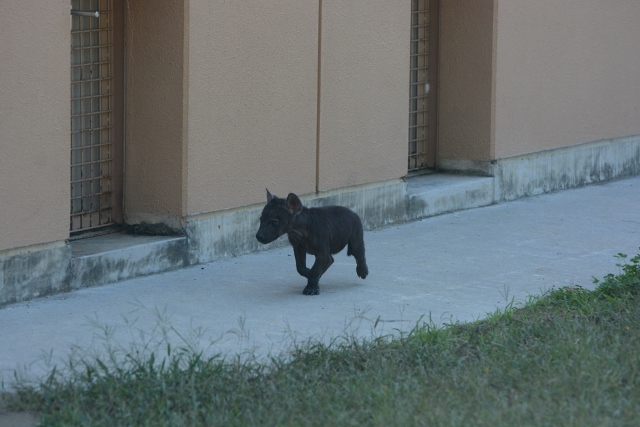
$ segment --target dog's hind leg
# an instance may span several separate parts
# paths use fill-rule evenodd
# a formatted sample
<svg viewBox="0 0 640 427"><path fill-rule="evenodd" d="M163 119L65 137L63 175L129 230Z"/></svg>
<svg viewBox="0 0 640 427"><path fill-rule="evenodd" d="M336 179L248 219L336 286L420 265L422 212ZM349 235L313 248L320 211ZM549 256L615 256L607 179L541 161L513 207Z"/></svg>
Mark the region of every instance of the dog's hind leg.
<svg viewBox="0 0 640 427"><path fill-rule="evenodd" d="M365 250L364 242L362 236L353 236L348 245L347 255L353 255L355 259L357 264L356 269L357 274L360 278L365 279L368 274L368 267L366 263Z"/></svg>

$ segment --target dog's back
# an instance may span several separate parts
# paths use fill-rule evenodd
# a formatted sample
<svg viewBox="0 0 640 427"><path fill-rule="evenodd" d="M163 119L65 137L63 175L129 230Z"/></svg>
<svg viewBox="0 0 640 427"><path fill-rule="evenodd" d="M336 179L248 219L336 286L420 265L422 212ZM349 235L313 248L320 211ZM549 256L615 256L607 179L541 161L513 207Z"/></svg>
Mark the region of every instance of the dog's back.
<svg viewBox="0 0 640 427"><path fill-rule="evenodd" d="M328 207L306 208L301 211L292 225L291 231L296 235L301 232L310 237L311 242L327 247L332 255L341 251L346 246L348 246L348 255L353 255L352 246L358 246L357 242L363 240L363 228L359 216L349 209L341 206L326 206ZM316 250L307 252L315 254ZM317 248L309 248L313 250Z"/></svg>

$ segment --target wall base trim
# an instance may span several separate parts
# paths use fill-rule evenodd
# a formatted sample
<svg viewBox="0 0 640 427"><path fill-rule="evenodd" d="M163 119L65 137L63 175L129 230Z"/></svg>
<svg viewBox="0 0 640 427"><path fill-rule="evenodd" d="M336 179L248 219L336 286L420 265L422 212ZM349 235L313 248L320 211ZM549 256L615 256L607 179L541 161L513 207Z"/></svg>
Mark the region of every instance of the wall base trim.
<svg viewBox="0 0 640 427"><path fill-rule="evenodd" d="M493 175L496 180L496 201L501 202L567 189L629 177L640 174L640 135L599 141L551 150L499 160L493 166Z"/></svg>

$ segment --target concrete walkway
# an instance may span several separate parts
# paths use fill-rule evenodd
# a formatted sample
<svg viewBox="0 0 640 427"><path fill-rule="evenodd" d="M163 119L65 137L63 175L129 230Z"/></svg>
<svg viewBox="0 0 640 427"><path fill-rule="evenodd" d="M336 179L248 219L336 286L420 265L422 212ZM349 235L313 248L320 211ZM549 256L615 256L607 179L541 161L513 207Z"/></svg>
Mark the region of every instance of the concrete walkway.
<svg viewBox="0 0 640 427"><path fill-rule="evenodd" d="M65 360L71 352L103 352L105 343L129 352L132 347L152 349L165 338L175 346L194 345L212 354L255 354L259 357L286 351L294 340L301 343L308 339L326 340L341 335L371 336L409 330L419 321L431 318L436 324L477 319L513 301L523 301L550 288L573 285L593 288L592 279L617 270L614 255L621 252L633 255L640 251L640 177L445 215L364 233L370 274L366 281L356 277L354 260L341 252L320 283L320 296L302 296L305 280L296 274L291 247L236 258L7 306L0 309L0 376L6 389L13 380L14 370L27 377L42 375L51 365Z"/></svg>

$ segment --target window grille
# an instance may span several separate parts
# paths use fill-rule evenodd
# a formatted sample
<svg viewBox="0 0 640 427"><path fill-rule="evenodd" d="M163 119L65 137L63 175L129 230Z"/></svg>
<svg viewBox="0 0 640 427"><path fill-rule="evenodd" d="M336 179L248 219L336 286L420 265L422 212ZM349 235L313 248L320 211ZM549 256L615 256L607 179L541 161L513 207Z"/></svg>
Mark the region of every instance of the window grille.
<svg viewBox="0 0 640 427"><path fill-rule="evenodd" d="M410 91L409 124L408 159L408 170L413 171L431 166L429 156L430 148L427 143L435 143L429 140L429 118L428 97L429 87L428 82L429 60L429 0L411 0L411 7L410 67Z"/></svg>
<svg viewBox="0 0 640 427"><path fill-rule="evenodd" d="M71 14L71 131L70 230L74 232L112 225L112 194L114 134L113 125L113 11L112 0L71 0L71 11L99 11L99 18Z"/></svg>

